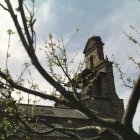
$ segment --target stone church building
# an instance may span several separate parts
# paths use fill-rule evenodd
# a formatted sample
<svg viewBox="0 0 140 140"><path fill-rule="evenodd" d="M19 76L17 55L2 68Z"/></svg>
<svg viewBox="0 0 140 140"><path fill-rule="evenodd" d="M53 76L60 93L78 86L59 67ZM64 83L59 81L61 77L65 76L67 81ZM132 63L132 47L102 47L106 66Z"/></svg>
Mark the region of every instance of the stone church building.
<svg viewBox="0 0 140 140"><path fill-rule="evenodd" d="M89 38L87 42L83 52L85 56L85 69L79 74L83 80L84 84L83 91L81 94L81 97L84 103L90 107L109 117L114 118L118 120L120 120L123 114L124 110L123 100L119 98L117 94L116 93L114 81L114 77L113 73L112 62L109 61L107 57L106 58L104 57L103 46L104 44L99 36L94 36L90 38ZM62 126L67 127L81 127L87 125L93 125L90 121L87 116L86 116L80 112L74 109L67 108L63 106L56 105L55 107L37 106L35 107L36 109L37 114L48 120L49 120L50 123L60 127ZM56 131L46 136L39 136L35 135L31 137L34 140L69 140L70 138L59 132ZM76 133L79 135L83 137L92 137L93 133L89 131L90 132L86 132ZM94 82L90 88L88 89L88 93L84 91L85 89L88 85L90 80L92 80L96 75L96 78ZM30 110L32 106L24 105L20 105L26 110ZM42 127L40 130L44 129L42 125Z"/></svg>

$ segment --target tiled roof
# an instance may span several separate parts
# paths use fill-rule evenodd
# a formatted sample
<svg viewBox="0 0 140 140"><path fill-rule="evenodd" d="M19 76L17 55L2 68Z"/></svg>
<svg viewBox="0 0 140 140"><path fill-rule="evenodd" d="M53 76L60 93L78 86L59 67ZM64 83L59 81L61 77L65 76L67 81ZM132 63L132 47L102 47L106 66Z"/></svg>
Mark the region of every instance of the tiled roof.
<svg viewBox="0 0 140 140"><path fill-rule="evenodd" d="M18 106L21 108L19 109L22 109L24 111L29 111L30 114L32 110L33 107L34 112L38 115L44 116L48 117L48 116L52 117L67 118L71 118L84 119L88 119L88 117L84 115L84 114L79 111L74 109L64 108L59 108L47 106L35 106L22 104Z"/></svg>

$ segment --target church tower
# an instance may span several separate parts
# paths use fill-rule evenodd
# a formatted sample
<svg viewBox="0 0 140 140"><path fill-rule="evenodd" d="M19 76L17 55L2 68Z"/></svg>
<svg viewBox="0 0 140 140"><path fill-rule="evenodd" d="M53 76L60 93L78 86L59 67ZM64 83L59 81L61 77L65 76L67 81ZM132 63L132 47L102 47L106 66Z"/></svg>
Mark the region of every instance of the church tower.
<svg viewBox="0 0 140 140"><path fill-rule="evenodd" d="M94 36L89 39L88 40L85 48L83 52L85 54L85 58L86 68L92 69L94 68L100 63L104 60L103 47L104 43L102 42L100 37L98 36Z"/></svg>
<svg viewBox="0 0 140 140"><path fill-rule="evenodd" d="M83 52L85 56L85 63L86 67L84 71L83 70L84 76L82 77L86 77L87 81L85 79L85 86L86 88L89 83L89 81L93 79L97 74L98 72L98 75L95 81L87 94L88 95L83 95L83 99L85 96L85 100L89 106L89 107L93 107L93 108L101 113L110 117L116 118L116 119L120 120L122 116L124 111L123 101L121 98L120 100L118 96L116 93L114 79L112 64L112 62L108 61L108 57L104 58L103 46L104 44L99 36L91 36L93 37L89 38L86 44L85 48ZM93 101L90 100L93 99Z"/></svg>

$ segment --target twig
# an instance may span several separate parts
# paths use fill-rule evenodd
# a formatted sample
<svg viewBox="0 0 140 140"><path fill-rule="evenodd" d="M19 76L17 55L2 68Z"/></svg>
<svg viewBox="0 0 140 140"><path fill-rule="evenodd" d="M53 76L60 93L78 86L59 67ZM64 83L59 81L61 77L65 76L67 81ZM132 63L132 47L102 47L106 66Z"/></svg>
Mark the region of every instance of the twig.
<svg viewBox="0 0 140 140"><path fill-rule="evenodd" d="M5 6L0 3L0 6L5 10L9 12L9 9L5 7Z"/></svg>

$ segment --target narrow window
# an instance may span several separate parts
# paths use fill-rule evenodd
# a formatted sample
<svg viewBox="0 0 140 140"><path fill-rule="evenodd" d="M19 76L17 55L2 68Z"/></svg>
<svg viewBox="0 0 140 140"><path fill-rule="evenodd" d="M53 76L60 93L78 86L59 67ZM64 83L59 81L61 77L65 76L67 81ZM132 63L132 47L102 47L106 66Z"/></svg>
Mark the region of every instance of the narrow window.
<svg viewBox="0 0 140 140"><path fill-rule="evenodd" d="M102 89L101 78L99 76L96 82L97 94L97 96L102 96Z"/></svg>
<svg viewBox="0 0 140 140"><path fill-rule="evenodd" d="M94 67L93 60L93 56L91 54L90 59L90 68L92 69Z"/></svg>

